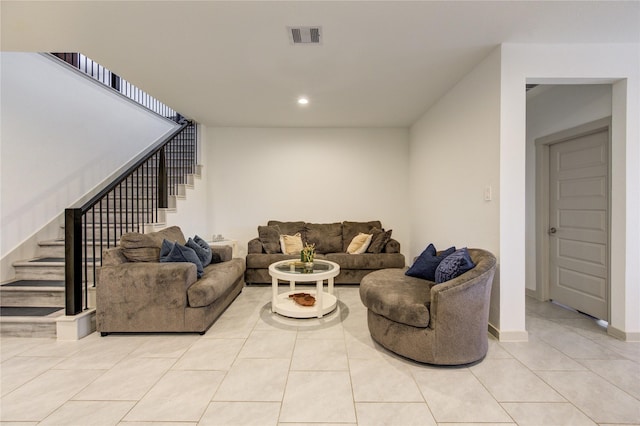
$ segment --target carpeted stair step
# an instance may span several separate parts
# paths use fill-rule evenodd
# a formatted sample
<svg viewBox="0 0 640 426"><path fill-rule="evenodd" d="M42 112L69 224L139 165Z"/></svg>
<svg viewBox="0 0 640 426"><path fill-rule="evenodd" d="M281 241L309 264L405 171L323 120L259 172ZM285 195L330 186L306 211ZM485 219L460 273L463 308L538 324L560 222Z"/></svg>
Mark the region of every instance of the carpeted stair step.
<svg viewBox="0 0 640 426"><path fill-rule="evenodd" d="M4 336L27 337L45 337L56 338L56 318L64 314L64 309L59 307L35 307L31 306L21 307L3 307L0 307L0 335Z"/></svg>

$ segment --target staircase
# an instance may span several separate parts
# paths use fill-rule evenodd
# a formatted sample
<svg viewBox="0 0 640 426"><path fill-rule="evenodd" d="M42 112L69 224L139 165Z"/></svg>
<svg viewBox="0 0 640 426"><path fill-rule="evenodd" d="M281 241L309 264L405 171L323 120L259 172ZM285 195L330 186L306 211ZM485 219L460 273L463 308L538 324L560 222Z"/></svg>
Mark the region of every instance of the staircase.
<svg viewBox="0 0 640 426"><path fill-rule="evenodd" d="M15 278L10 281L0 284L0 336L35 337L44 337L55 338L57 334L57 319L65 315L65 251L64 231L62 227L58 239L38 242L36 258L14 262ZM138 223L134 214L116 209L104 215L103 221L111 224L102 226L103 240L87 239L87 253L92 257L95 249L97 261L100 262L100 251L118 244L121 233L136 231L151 232L167 227L166 217L168 213L176 213L177 200L186 199L187 189L194 188L195 180L201 178L201 166L196 166L196 173L188 175L186 183L174 185L173 195L169 195L169 207L159 210L153 222ZM88 298L90 308L95 308L94 283L88 282L89 291ZM127 222L127 227L121 227L120 221ZM92 265L93 259L88 259L88 264ZM104 239L108 233L110 241ZM89 223L94 218L88 216Z"/></svg>
<svg viewBox="0 0 640 426"><path fill-rule="evenodd" d="M176 123L176 129L123 166L121 174L89 194L82 200L67 208L62 216L68 229L61 228L57 239L39 242L35 258L13 263L14 279L0 284L0 336L55 337L62 329L60 338L68 338L69 324L82 324L83 331L89 331L95 306L95 277L102 260L102 250L117 245L121 235L127 232L151 232L167 226L166 214L176 209L177 200L186 196L187 188L193 188L194 179L201 176L201 167L197 163L197 124L186 119L174 110L80 53L56 53L59 63L70 71L90 76L98 86L131 100L159 115ZM66 269L65 255L71 261ZM74 290L65 294L66 285Z"/></svg>

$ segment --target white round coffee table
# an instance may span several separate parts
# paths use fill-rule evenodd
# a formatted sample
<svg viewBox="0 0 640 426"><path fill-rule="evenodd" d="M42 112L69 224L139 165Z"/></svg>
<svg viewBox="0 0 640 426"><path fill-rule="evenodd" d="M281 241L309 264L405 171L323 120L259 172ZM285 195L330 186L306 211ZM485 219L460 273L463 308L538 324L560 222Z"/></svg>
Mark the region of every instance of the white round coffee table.
<svg viewBox="0 0 640 426"><path fill-rule="evenodd" d="M337 298L333 295L334 277L339 274L340 268L337 263L325 260L317 259L313 262L314 266L312 271L306 271L300 262L291 259L273 263L269 267L269 273L272 278L272 311L281 315L294 318L310 318L315 317L319 318L333 311L337 304ZM296 293L295 288L296 282L316 282L316 290L307 292L316 298L315 306L302 306L296 303L289 295ZM290 282L290 291L278 294L278 279ZM328 292L323 291L323 283L327 279Z"/></svg>

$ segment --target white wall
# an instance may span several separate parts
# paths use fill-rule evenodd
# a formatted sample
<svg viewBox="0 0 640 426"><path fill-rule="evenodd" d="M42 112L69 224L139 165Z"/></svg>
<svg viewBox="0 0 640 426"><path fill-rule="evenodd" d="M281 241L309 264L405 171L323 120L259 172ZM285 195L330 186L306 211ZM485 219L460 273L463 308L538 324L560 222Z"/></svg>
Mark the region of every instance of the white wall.
<svg viewBox="0 0 640 426"><path fill-rule="evenodd" d="M184 197L178 197L175 210L169 211L166 215L166 226L179 226L186 238L193 237L197 235L209 242L212 236L210 231L208 209L208 180L207 175L208 171L208 167L200 167L200 176L194 176L193 187L186 187L186 192ZM198 125L198 164L202 165L202 163L206 157L206 153L207 145L201 142L206 139L203 126Z"/></svg>
<svg viewBox="0 0 640 426"><path fill-rule="evenodd" d="M571 84L612 83L612 183L611 276L611 311L610 332L628 339L640 339L640 261L640 162L640 44L558 45L530 45L506 44L501 47L502 54L501 105L501 197L502 203L500 227L502 259L501 278L503 284L508 278L510 285L501 287L501 324L517 331L524 326L525 240L526 111L524 83Z"/></svg>
<svg viewBox="0 0 640 426"><path fill-rule="evenodd" d="M450 246L483 248L493 253L500 261L501 249L499 241L500 172L499 168L500 52L498 48L465 77L411 127L410 150L410 189L411 233L412 237L411 256L417 255L432 241L439 250ZM490 315L490 324L499 329L499 300L500 282L498 275L494 281ZM484 190L491 186L492 201L484 201Z"/></svg>
<svg viewBox="0 0 640 426"><path fill-rule="evenodd" d="M370 129L292 128L206 128L205 133L208 196L209 234L220 234L238 240L241 255L246 254L247 242L257 236L257 227L271 220L300 220L319 223L329 222L379 220L386 229L393 229L392 237L398 240L405 255L410 243L409 215L407 211L408 181L408 130L391 128Z"/></svg>
<svg viewBox="0 0 640 426"><path fill-rule="evenodd" d="M526 289L536 290L536 246L535 223L536 210L535 195L536 161L535 139L606 117L611 116L612 112L612 94L611 85L540 85L527 94L526 113L526 234Z"/></svg>
<svg viewBox="0 0 640 426"><path fill-rule="evenodd" d="M1 257L5 255L61 214L64 210L126 162L172 129L174 124L140 108L121 96L106 90L95 82L67 70L45 56L33 53L12 53L2 52L1 57L1 181L0 198L1 220Z"/></svg>

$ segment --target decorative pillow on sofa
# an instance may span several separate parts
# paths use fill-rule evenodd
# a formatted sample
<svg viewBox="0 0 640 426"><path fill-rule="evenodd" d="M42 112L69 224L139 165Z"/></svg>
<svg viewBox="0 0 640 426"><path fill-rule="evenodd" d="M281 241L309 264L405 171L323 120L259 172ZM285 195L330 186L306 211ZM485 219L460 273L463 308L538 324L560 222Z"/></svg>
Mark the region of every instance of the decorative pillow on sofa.
<svg viewBox="0 0 640 426"><path fill-rule="evenodd" d="M391 238L392 230L385 231L384 229L374 228L371 230L372 238L371 243L367 249L366 253L374 253L376 254L381 253L384 248Z"/></svg>
<svg viewBox="0 0 640 426"><path fill-rule="evenodd" d="M185 246L190 248L194 250L201 262L203 267L205 267L211 263L212 255L212 251L210 246L202 239L196 235L193 239L189 238Z"/></svg>
<svg viewBox="0 0 640 426"><path fill-rule="evenodd" d="M197 277L201 278L204 272L202 264L196 252L191 248L182 245L178 243L173 243L165 239L162 244L162 247L160 251L160 262L166 263L173 262L186 262L195 263L197 270Z"/></svg>
<svg viewBox="0 0 640 426"><path fill-rule="evenodd" d="M274 225L272 226L258 226L259 239L262 244L265 253L270 254L281 253L280 240L280 236L281 232L278 225Z"/></svg>
<svg viewBox="0 0 640 426"><path fill-rule="evenodd" d="M295 235L280 235L280 242L282 253L291 255L294 254L300 254L303 247L302 239L300 233L296 233Z"/></svg>
<svg viewBox="0 0 640 426"><path fill-rule="evenodd" d="M353 238L347 249L347 253L352 254L361 254L365 252L369 246L372 238L372 234L359 233L358 235Z"/></svg>
<svg viewBox="0 0 640 426"><path fill-rule="evenodd" d="M159 231L145 234L136 232L132 232L123 234L120 239L120 245L123 249L124 256L131 262L158 262L161 247L164 239L173 242L177 242L184 245L186 241L181 229L177 226L172 226Z"/></svg>
<svg viewBox="0 0 640 426"><path fill-rule="evenodd" d="M406 275L431 281L435 281L436 280L435 276L436 270L441 261L442 261L448 256L455 252L455 247L450 247L439 255L438 256L435 246L432 244L429 245L414 262L412 266L404 273Z"/></svg>
<svg viewBox="0 0 640 426"><path fill-rule="evenodd" d="M343 233L342 236L343 247L341 251L346 252L349 245L355 236L361 233L371 234L372 229L377 228L382 230L382 226L380 221L359 222L345 221L342 224Z"/></svg>
<svg viewBox="0 0 640 426"><path fill-rule="evenodd" d="M435 279L436 285L452 279L470 270L476 266L470 256L466 247L456 251L443 259L437 267L435 273Z"/></svg>

